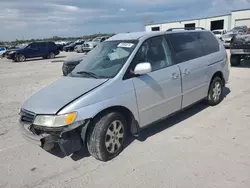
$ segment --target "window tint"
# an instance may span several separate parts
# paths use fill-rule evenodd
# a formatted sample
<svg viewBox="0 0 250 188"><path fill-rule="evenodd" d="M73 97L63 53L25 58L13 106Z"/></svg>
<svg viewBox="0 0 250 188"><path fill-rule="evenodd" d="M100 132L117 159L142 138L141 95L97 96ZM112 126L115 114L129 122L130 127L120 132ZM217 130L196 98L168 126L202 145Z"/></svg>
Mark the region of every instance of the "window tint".
<svg viewBox="0 0 250 188"><path fill-rule="evenodd" d="M202 46L204 53L204 55L206 55L220 51L219 50L219 44L216 38L209 32L200 32L196 34L200 35L199 36L199 40Z"/></svg>
<svg viewBox="0 0 250 188"><path fill-rule="evenodd" d="M31 43L29 46L29 48L36 49L37 49L37 44L35 43Z"/></svg>
<svg viewBox="0 0 250 188"><path fill-rule="evenodd" d="M41 49L45 49L47 45L47 43L37 43L37 48Z"/></svg>
<svg viewBox="0 0 250 188"><path fill-rule="evenodd" d="M177 63L185 62L186 61L197 58L201 57L203 54L203 53L198 37L199 37L196 32L190 32L186 33L176 33L168 34L166 37L168 38L172 45L175 52L175 55Z"/></svg>
<svg viewBox="0 0 250 188"><path fill-rule="evenodd" d="M168 46L164 38L165 37L160 36L158 37L156 37L149 39L142 44L131 64L132 65L131 67L132 71L138 63L148 62L150 63L152 67L152 71L158 70L169 66L172 65L171 54Z"/></svg>

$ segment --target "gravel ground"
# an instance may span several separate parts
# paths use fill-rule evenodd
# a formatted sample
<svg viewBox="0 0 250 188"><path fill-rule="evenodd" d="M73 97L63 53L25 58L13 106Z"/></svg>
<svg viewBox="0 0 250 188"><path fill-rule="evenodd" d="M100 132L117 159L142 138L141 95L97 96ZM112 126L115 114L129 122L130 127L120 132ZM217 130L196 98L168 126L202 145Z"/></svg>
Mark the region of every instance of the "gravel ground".
<svg viewBox="0 0 250 188"><path fill-rule="evenodd" d="M27 142L22 136L18 130L17 124L19 107L23 100L39 89L49 84L61 76L61 60L70 56L81 55L73 53L61 53L54 63L49 60L34 60L21 63L13 63L4 59L0 59L0 163L0 187L21 187L25 188L38 187L73 187L132 188L141 187L145 188L178 187L191 188L195 187L209 188L213 187L240 188L250 188L250 85L246 83L250 82L250 62L245 61L243 67L231 68L230 82L225 90L225 98L221 104L215 107L208 107L203 104L198 104L179 114L152 126L144 131L137 140L133 140L118 157L111 161L105 163L95 160L84 151L69 157L55 156L44 151L38 147Z"/></svg>

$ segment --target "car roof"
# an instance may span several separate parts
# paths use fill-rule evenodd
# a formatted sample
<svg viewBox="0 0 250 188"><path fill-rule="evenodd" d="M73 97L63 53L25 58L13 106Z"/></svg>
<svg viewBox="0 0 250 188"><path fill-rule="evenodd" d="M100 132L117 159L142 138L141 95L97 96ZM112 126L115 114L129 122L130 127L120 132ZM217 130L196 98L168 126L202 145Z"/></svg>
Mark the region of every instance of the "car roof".
<svg viewBox="0 0 250 188"><path fill-rule="evenodd" d="M107 39L106 41L110 41L123 40L139 40L141 38L148 38L164 34L175 33L193 32L198 32L196 31L203 32L208 30L176 30L174 31L152 31L146 32L148 31L142 32L120 33L113 36Z"/></svg>
<svg viewBox="0 0 250 188"><path fill-rule="evenodd" d="M149 32L136 32L120 33L113 36L106 40L107 41L122 40L137 40L143 37L148 36L152 36L166 33L167 32L159 31L153 31Z"/></svg>

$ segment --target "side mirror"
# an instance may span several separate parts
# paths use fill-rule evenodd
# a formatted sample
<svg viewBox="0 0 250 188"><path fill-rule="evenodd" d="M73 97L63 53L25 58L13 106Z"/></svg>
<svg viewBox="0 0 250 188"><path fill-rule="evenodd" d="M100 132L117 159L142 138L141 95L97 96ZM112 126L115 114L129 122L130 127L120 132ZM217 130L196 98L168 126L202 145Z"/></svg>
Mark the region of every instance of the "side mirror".
<svg viewBox="0 0 250 188"><path fill-rule="evenodd" d="M141 75L146 74L151 72L152 70L151 64L147 62L143 62L145 63L141 63L137 64L134 70L134 74L137 75Z"/></svg>

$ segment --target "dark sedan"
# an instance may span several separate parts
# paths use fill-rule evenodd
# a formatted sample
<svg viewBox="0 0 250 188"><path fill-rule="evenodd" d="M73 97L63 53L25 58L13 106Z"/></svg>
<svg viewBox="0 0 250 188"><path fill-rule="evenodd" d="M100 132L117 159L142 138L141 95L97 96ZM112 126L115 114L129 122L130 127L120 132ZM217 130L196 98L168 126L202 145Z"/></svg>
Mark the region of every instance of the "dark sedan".
<svg viewBox="0 0 250 188"><path fill-rule="evenodd" d="M76 66L84 59L84 56L81 56L76 58L65 60L67 61L64 61L62 68L63 75L66 76L72 71L75 67Z"/></svg>
<svg viewBox="0 0 250 188"><path fill-rule="evenodd" d="M63 51L67 51L66 52L70 51L74 51L74 49L76 45L80 45L84 44L84 41L76 41L78 42L74 42L70 44L63 47Z"/></svg>

